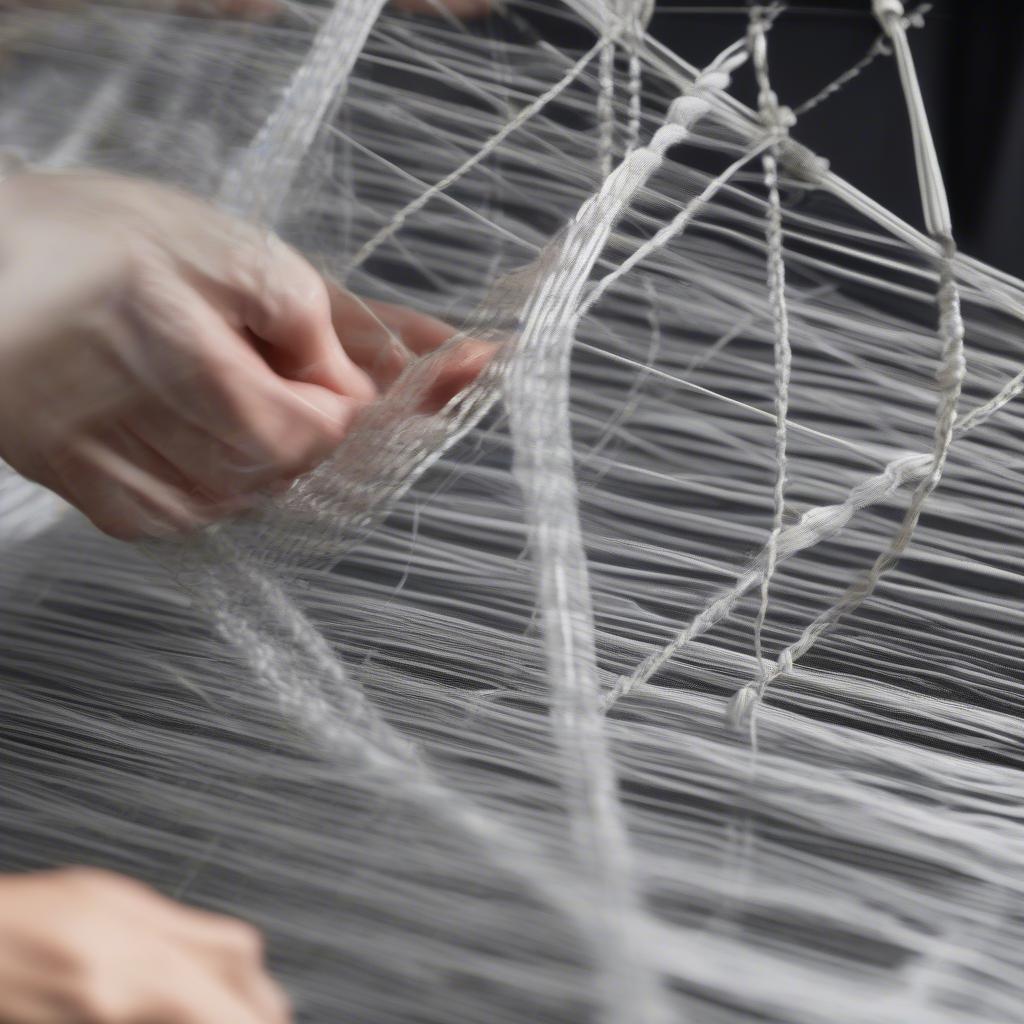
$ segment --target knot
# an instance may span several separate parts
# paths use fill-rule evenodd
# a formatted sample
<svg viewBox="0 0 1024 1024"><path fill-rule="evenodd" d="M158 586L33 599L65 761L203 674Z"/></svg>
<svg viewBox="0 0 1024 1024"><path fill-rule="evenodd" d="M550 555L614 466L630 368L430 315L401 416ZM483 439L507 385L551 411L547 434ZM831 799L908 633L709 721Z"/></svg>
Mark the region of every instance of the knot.
<svg viewBox="0 0 1024 1024"><path fill-rule="evenodd" d="M885 25L890 17L899 19L904 16L904 8L900 0L872 0L872 7L874 15L878 21Z"/></svg>
<svg viewBox="0 0 1024 1024"><path fill-rule="evenodd" d="M807 147L788 138L782 153L787 168L794 177L798 177L811 184L818 184L829 172L829 163L827 159L820 157Z"/></svg>
<svg viewBox="0 0 1024 1024"><path fill-rule="evenodd" d="M760 91L758 99L759 108L761 115L763 121L769 120L774 121L776 117L779 106L778 96L774 90L769 87Z"/></svg>
<svg viewBox="0 0 1024 1024"><path fill-rule="evenodd" d="M925 16L927 11L928 5L922 5L922 7L917 8L904 18L904 22L907 27L918 29L923 29L925 25Z"/></svg>
<svg viewBox="0 0 1024 1024"><path fill-rule="evenodd" d="M796 124L797 118L791 107L779 104L777 94L772 89L766 89L759 94L759 113L762 124L772 133L780 136L785 135L792 126Z"/></svg>
<svg viewBox="0 0 1024 1024"><path fill-rule="evenodd" d="M794 529L814 537L834 524L842 510L842 506L835 505L813 507L801 515Z"/></svg>
<svg viewBox="0 0 1024 1024"><path fill-rule="evenodd" d="M689 134L688 126L680 124L664 124L656 131L649 144L648 148L662 155L669 148L685 140Z"/></svg>
<svg viewBox="0 0 1024 1024"><path fill-rule="evenodd" d="M730 71L723 69L718 69L703 72L695 79L694 90L698 95L702 92L718 92L727 88L731 80Z"/></svg>
<svg viewBox="0 0 1024 1024"><path fill-rule="evenodd" d="M655 0L613 0L607 6L608 21L607 28L609 37L614 40L619 40L632 47L638 47L642 41L645 32L654 13Z"/></svg>
<svg viewBox="0 0 1024 1024"><path fill-rule="evenodd" d="M654 13L656 0L636 0L634 10L633 27L639 37L642 37L649 25Z"/></svg>
<svg viewBox="0 0 1024 1024"><path fill-rule="evenodd" d="M605 712L609 711L616 702L623 697L628 695L632 689L635 677L626 675L618 675L611 688L604 693L600 703Z"/></svg>
<svg viewBox="0 0 1024 1024"><path fill-rule="evenodd" d="M658 130L648 146L634 151L620 167L620 171L624 168L628 170L630 174L639 176L635 180L642 180L654 173L661 165L665 149L684 138L687 132L683 131L681 137L670 139L662 134L670 126L664 126Z"/></svg>
<svg viewBox="0 0 1024 1024"><path fill-rule="evenodd" d="M963 356L958 353L949 361L948 365L941 366L935 373L935 380L939 389L944 392L950 392L961 383L966 365Z"/></svg>
<svg viewBox="0 0 1024 1024"><path fill-rule="evenodd" d="M752 14L747 34L747 45L753 57L756 62L763 62L767 56L766 28L763 19L758 17L759 8L755 8Z"/></svg>
<svg viewBox="0 0 1024 1024"><path fill-rule="evenodd" d="M759 702L760 696L757 686L751 683L746 685L736 692L730 699L725 712L726 721L730 727L737 731L743 731L749 726L754 710Z"/></svg>
<svg viewBox="0 0 1024 1024"><path fill-rule="evenodd" d="M745 63L748 59L748 51L745 49L738 49L737 51L727 56L718 63L715 70L718 70L730 75Z"/></svg>
<svg viewBox="0 0 1024 1024"><path fill-rule="evenodd" d="M711 103L701 96L691 95L677 97L670 105L665 120L688 129L711 109Z"/></svg>
<svg viewBox="0 0 1024 1024"><path fill-rule="evenodd" d="M776 144L788 137L789 130L797 121L796 115L790 107L778 105L775 93L769 89L768 94L763 94L760 109L760 118L767 131L775 140Z"/></svg>
<svg viewBox="0 0 1024 1024"><path fill-rule="evenodd" d="M777 126L783 131L787 131L795 125L797 121L797 116L791 107L787 105L780 105L775 108L775 118Z"/></svg>

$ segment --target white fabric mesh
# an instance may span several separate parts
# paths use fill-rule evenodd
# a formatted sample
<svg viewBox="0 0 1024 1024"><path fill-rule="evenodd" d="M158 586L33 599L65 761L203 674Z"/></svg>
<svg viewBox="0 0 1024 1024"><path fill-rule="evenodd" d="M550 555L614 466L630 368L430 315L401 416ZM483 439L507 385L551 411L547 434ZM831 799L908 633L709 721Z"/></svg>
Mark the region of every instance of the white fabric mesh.
<svg viewBox="0 0 1024 1024"><path fill-rule="evenodd" d="M239 25L99 4L73 15L23 11L5 15L0 137L43 166L97 165L176 182L268 224L356 292L425 309L501 347L485 376L437 416L410 415L435 365L421 359L331 459L271 506L199 537L138 550L106 539L21 480L0 479L2 779L0 869L89 862L133 873L174 896L248 917L267 930L273 962L305 1020L377 1022L1002 1022L1019 1019L1024 991L1024 821L1021 816L1022 373L1024 285L954 252L898 4L877 11L901 67L921 163L924 233L888 214L799 145L800 127L771 88L771 33L785 31L785 11L759 11L714 64L697 70L646 36L647 5L576 0L560 14L590 34L582 51L556 45L532 28L526 2L477 25L411 17L365 0L294 5L275 23ZM746 110L728 91L738 76L756 76L760 110Z"/></svg>

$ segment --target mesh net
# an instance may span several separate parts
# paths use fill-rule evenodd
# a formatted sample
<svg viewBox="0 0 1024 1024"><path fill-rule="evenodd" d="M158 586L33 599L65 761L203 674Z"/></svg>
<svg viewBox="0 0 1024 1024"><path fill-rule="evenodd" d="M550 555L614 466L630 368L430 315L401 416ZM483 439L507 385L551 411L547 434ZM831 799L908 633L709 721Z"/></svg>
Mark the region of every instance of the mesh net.
<svg viewBox="0 0 1024 1024"><path fill-rule="evenodd" d="M256 921L303 1019L395 1022L1002 1022L1019 1018L1024 988L1024 830L1020 768L1022 535L1021 283L954 252L913 91L903 14L878 3L883 34L871 57L901 61L919 155L925 231L902 222L845 183L799 143L799 124L771 89L771 36L787 29L782 8L755 10L736 44L699 69L646 35L644 5L581 0L543 12L517 2L479 23L411 15L364 0L292 5L268 22L209 20L123 4L4 14L0 135L41 167L97 166L179 184L271 227L357 294L427 310L496 347L488 372L435 415L415 414L440 357L417 361L327 462L266 508L196 537L135 549L103 538L52 497L10 474L0 479L2 776L0 866L10 870L89 862L134 874L172 895ZM744 75L758 90L757 112L730 96Z"/></svg>

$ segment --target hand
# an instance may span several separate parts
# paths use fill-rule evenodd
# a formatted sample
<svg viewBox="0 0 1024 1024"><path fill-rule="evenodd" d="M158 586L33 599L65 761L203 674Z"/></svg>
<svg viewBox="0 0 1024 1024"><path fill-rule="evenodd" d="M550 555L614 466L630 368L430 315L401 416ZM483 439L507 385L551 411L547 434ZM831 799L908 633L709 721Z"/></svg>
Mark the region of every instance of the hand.
<svg viewBox="0 0 1024 1024"><path fill-rule="evenodd" d="M436 347L453 333L438 321L386 304L367 304L326 283L302 257L279 241L186 195L151 183L99 173L21 174L0 184L0 455L18 472L50 488L83 511L100 529L126 540L195 528L248 507L316 465L340 443L357 415L401 369L410 355ZM483 362L463 359L439 377L438 386L456 389L477 373ZM390 326L405 345L396 345L380 321Z"/></svg>
<svg viewBox="0 0 1024 1024"><path fill-rule="evenodd" d="M344 346L353 362L367 373L381 392L386 392L411 362L413 356L422 356L434 351L453 338L455 331L450 325L409 308L379 301L361 299L333 284L328 284L333 322ZM474 381L497 353L498 343L464 337L437 358L417 412L429 414L439 411L462 390Z"/></svg>
<svg viewBox="0 0 1024 1024"><path fill-rule="evenodd" d="M260 935L243 922L177 905L141 884L123 877L89 869L72 869L38 874L0 876L0 1024L285 1024L292 1019L286 996L264 971Z"/></svg>

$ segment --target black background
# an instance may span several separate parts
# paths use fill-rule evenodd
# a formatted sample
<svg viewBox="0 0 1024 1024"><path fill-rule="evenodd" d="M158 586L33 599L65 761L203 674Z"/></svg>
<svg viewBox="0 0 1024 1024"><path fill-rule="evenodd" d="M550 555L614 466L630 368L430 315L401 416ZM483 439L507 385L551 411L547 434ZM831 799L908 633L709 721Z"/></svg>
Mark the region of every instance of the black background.
<svg viewBox="0 0 1024 1024"><path fill-rule="evenodd" d="M1024 277L1024 6L1021 0L935 0L922 29L910 31L911 44L946 181L959 248L1005 271ZM894 61L881 57L857 79L799 121L792 134L828 160L836 172L912 224L922 226L908 121ZM878 26L870 11L870 0L793 3L778 20L769 38L772 81L781 102L795 107L861 58L878 35ZM728 43L745 33L747 15L742 2L687 4L660 0L651 31L692 63L703 66ZM749 102L754 98L747 82L738 80L735 93Z"/></svg>

